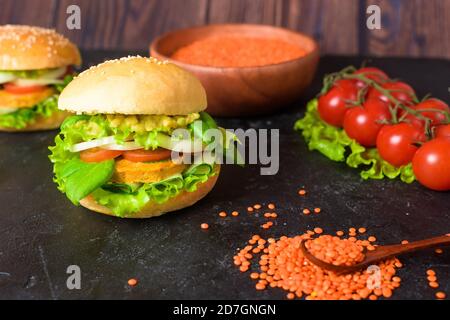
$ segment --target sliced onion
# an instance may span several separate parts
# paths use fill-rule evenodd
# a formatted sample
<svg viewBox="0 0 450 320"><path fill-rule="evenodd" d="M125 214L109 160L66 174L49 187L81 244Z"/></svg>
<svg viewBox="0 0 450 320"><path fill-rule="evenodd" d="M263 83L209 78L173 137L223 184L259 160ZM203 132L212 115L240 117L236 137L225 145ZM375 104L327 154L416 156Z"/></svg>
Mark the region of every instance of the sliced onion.
<svg viewBox="0 0 450 320"><path fill-rule="evenodd" d="M78 152L93 148L100 147L104 149L113 150L135 150L144 148L133 141L127 141L122 144L117 144L113 135L107 137L101 138L94 140L79 143L71 146L70 151L73 152ZM160 147L170 150L178 152L187 153L192 153L201 152L203 149L203 145L201 141L197 140L179 140L173 139L169 136L164 134L158 133L156 139Z"/></svg>
<svg viewBox="0 0 450 320"><path fill-rule="evenodd" d="M203 145L201 141L197 140L192 140L188 139L182 140L171 139L173 138L164 134L158 133L157 140L160 146L167 149L178 152L187 153L194 153L203 151Z"/></svg>
<svg viewBox="0 0 450 320"><path fill-rule="evenodd" d="M82 142L74 145L70 147L70 151L73 152L78 152L93 148L99 147L116 143L114 136L109 136L107 137L101 138L85 142Z"/></svg>
<svg viewBox="0 0 450 320"><path fill-rule="evenodd" d="M16 76L13 74L5 72L0 72L0 84L10 82L16 79Z"/></svg>
<svg viewBox="0 0 450 320"><path fill-rule="evenodd" d="M110 150L125 151L143 149L143 147L135 143L137 142L132 141L128 141L121 144L116 144L116 143L104 145L100 148Z"/></svg>
<svg viewBox="0 0 450 320"><path fill-rule="evenodd" d="M11 83L17 86L22 87L32 86L39 85L58 84L64 84L63 80L57 79L53 79L40 78L36 79L17 79Z"/></svg>
<svg viewBox="0 0 450 320"><path fill-rule="evenodd" d="M0 114L5 114L12 113L18 110L18 108L1 107L0 107Z"/></svg>
<svg viewBox="0 0 450 320"><path fill-rule="evenodd" d="M61 67L47 72L43 74L39 77L35 79L24 79L18 78L15 74L7 72L0 72L0 84L9 82L13 82L17 86L28 86L39 85L58 84L62 84L64 80L58 79L66 73L68 67Z"/></svg>
<svg viewBox="0 0 450 320"><path fill-rule="evenodd" d="M66 73L67 69L67 67L62 67L52 70L51 70L41 75L38 79L57 79L64 75Z"/></svg>

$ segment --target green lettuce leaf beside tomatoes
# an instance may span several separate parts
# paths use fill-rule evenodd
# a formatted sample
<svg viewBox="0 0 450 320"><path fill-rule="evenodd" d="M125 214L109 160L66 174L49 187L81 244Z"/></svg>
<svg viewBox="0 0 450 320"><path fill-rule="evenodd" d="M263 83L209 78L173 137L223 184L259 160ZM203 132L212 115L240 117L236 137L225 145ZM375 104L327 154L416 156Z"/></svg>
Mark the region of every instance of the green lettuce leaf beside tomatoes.
<svg viewBox="0 0 450 320"><path fill-rule="evenodd" d="M317 150L331 160L341 162L345 161L348 166L361 169L360 175L364 179L382 179L385 177L392 179L399 177L403 181L407 183L412 183L415 179L411 164L400 167L395 167L382 159L379 154L376 148L366 148L347 136L344 130L327 124L321 120L317 110L318 99L313 99L307 103L305 116L301 119L297 120L294 126L294 130L301 131L304 138L307 143L309 150Z"/></svg>

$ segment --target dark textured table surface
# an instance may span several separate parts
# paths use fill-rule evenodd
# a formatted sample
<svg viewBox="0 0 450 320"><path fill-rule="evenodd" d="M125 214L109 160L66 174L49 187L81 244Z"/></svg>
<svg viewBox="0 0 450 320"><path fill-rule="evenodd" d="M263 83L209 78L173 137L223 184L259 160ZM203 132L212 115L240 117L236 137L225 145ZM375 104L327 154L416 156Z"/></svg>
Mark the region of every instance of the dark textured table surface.
<svg viewBox="0 0 450 320"><path fill-rule="evenodd" d="M143 298L164 299L282 299L286 293L279 289L256 291L252 280L233 266L233 254L255 233L267 236L294 235L317 226L329 233L355 226L363 226L382 243L397 243L404 239L412 240L450 233L450 194L426 190L417 183L407 185L397 180L363 181L358 172L343 164L330 161L318 153L308 151L302 138L291 129L296 119L303 114L303 105L318 91L323 73L335 71L349 64L359 64L363 59L347 57L324 57L313 85L296 106L284 110L277 115L244 119L218 119L221 125L228 128L280 128L281 149L280 172L275 176L260 176L258 165L244 167L225 166L216 187L203 201L182 211L147 220L122 220L92 213L80 207L75 207L56 188L53 182L47 148L52 142L56 132L21 134L0 134L0 298L31 299L54 299L105 298L128 299ZM450 294L450 252L447 248L440 256L431 250L403 257L404 267L398 273L402 278L402 285L393 295L393 299L433 299L435 290L428 287L425 271L431 267L436 271L441 290ZM416 88L420 96L430 93L449 102L450 61L439 60L386 59L372 59L373 65L384 68L390 75L407 81ZM264 231L259 227L265 219L246 214L248 204L276 202L278 215L274 228ZM81 290L67 290L68 265L78 265L82 271ZM84 52L86 66L122 54L117 52ZM216 214L222 210L239 210L240 217L222 219ZM321 206L322 214L305 216L299 212L306 207ZM303 185L309 190L306 197L299 197L296 192ZM140 281L136 287L127 287L127 280L133 277ZM209 230L200 230L202 221L210 224Z"/></svg>

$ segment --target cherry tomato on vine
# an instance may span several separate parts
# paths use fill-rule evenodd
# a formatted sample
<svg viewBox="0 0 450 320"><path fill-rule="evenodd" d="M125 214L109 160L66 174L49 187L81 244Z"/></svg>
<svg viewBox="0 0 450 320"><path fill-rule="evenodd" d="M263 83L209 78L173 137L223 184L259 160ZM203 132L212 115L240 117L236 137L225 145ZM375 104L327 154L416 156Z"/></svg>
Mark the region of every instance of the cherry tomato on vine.
<svg viewBox="0 0 450 320"><path fill-rule="evenodd" d="M415 96L415 92L413 88L404 82L395 81L393 82L387 82L382 85L382 88L388 90L392 96L401 102L407 104L413 103ZM393 104L386 95L376 89L372 87L369 90L367 94L367 98L377 98L382 100L386 102L390 102Z"/></svg>
<svg viewBox="0 0 450 320"><path fill-rule="evenodd" d="M376 145L380 155L384 160L397 167L410 163L418 147L414 144L418 142L423 142L422 132L417 128L407 123L398 123L400 124L386 125L381 128L377 137Z"/></svg>
<svg viewBox="0 0 450 320"><path fill-rule="evenodd" d="M388 75L385 72L378 68L372 67L363 67L354 72L354 74L364 74L367 78L372 80L380 84L384 82L389 79ZM367 84L360 80L357 80L357 85L359 88L363 88L367 86Z"/></svg>
<svg viewBox="0 0 450 320"><path fill-rule="evenodd" d="M408 114L405 116L401 116L405 113L403 111L399 113L399 117L402 117L404 122L406 122L419 129L424 132L425 130L425 121L412 114Z"/></svg>
<svg viewBox="0 0 450 320"><path fill-rule="evenodd" d="M344 79L342 80L338 80L327 93L319 97L318 102L318 111L322 120L333 126L342 127L344 117L350 106L349 102L357 100L358 90L355 81Z"/></svg>
<svg viewBox="0 0 450 320"><path fill-rule="evenodd" d="M445 124L447 125L443 125L437 126L435 128L435 134L436 138L443 137L450 138L450 124Z"/></svg>
<svg viewBox="0 0 450 320"><path fill-rule="evenodd" d="M444 102L438 99L434 98L430 98L421 102L413 107L411 108L417 111L422 115L427 118L431 119L431 126L439 125L440 124L445 123L450 115L450 109L448 105Z"/></svg>
<svg viewBox="0 0 450 320"><path fill-rule="evenodd" d="M355 107L347 111L344 120L344 128L347 134L350 138L354 139L360 144L367 147L371 147L376 145L377 136L380 130L383 126L382 122L391 119L391 115L389 109L389 105L381 100L377 99L369 99L361 106Z"/></svg>
<svg viewBox="0 0 450 320"><path fill-rule="evenodd" d="M428 188L439 191L443 191L450 190L450 139L444 138L436 138L422 145L416 153L412 161L413 169L415 176L420 183Z"/></svg>
<svg viewBox="0 0 450 320"><path fill-rule="evenodd" d="M446 122L449 115L450 110L447 104L437 99L432 98L424 101L414 106L410 107L412 110L418 112L420 116L430 119L430 125L429 129L433 130L433 127ZM404 115L406 111L402 110L399 112L399 116L404 121L420 129L425 136L426 121L422 118L411 113Z"/></svg>

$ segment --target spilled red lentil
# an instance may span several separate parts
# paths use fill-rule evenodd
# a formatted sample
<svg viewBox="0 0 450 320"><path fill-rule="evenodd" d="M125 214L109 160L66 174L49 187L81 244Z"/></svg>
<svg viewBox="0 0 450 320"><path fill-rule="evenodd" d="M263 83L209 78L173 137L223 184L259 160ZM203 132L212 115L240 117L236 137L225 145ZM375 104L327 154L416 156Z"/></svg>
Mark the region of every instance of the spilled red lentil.
<svg viewBox="0 0 450 320"><path fill-rule="evenodd" d="M327 263L339 266L352 266L364 260L365 256L363 252L364 248L362 245L348 239L342 239L337 236L324 235L305 243L306 247L313 256ZM316 228L313 230L317 234L322 233L322 229Z"/></svg>
<svg viewBox="0 0 450 320"><path fill-rule="evenodd" d="M273 238L263 239L258 235L253 236L246 247L240 250L234 257L234 264L239 267L242 272L246 272L251 268L256 270L250 274L250 278L256 281L255 288L264 291L267 287L280 288L287 291L287 299L299 298L303 297L308 300L325 299L338 299L351 300L368 299L375 300L382 296L388 298L392 296L394 290L400 286L401 279L396 275L396 269L401 265L399 260L394 258L377 264L381 275L378 287L371 287L371 281L373 280L372 273L367 270L358 271L350 274L338 275L331 271L325 270L311 263L303 256L300 246L302 240L307 240L311 244L318 244L326 248L332 248L328 241L336 241L340 244L338 240L358 250L352 249L347 256L353 263L360 259L361 249L370 245L370 241L360 240L352 240L326 235L315 237L318 233L311 231L292 237L282 236L277 240ZM248 256L249 251L253 253L250 259ZM257 259L256 254L260 254L258 263ZM314 230L321 232L319 227ZM312 245L311 250L315 250Z"/></svg>

